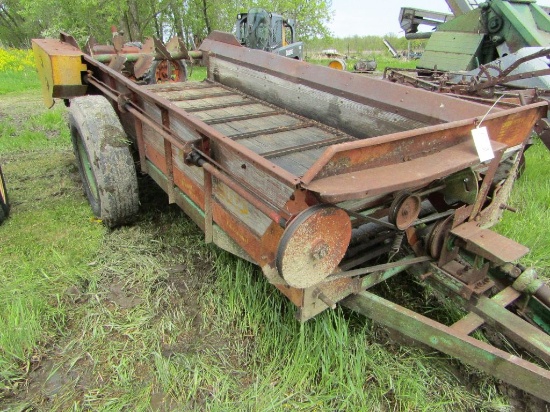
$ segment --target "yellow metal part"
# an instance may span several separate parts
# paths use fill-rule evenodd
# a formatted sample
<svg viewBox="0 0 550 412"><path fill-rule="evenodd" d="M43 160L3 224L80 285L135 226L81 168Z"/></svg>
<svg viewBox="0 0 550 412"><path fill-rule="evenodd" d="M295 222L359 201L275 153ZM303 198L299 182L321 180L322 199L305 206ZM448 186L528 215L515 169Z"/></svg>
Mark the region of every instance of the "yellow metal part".
<svg viewBox="0 0 550 412"><path fill-rule="evenodd" d="M83 52L79 49L69 44L53 39L33 39L32 44L38 75L42 85L43 99L45 104L48 108L52 107L54 103L53 98L69 98L86 95L87 86L82 83L82 76L87 70L87 66L83 62L82 58Z"/></svg>
<svg viewBox="0 0 550 412"><path fill-rule="evenodd" d="M338 70L345 71L347 66L345 61L342 59L334 59L329 62L328 67Z"/></svg>

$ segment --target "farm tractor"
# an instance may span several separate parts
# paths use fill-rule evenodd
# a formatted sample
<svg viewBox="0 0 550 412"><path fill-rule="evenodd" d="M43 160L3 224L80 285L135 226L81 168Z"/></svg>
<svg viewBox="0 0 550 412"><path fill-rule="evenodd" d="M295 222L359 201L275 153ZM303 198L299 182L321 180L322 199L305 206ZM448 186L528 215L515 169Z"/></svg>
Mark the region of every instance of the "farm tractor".
<svg viewBox="0 0 550 412"><path fill-rule="evenodd" d="M295 41L295 21L291 19L285 19L279 14L271 13L259 8L252 8L246 13L238 14L235 26L236 37L241 44L246 47L270 52L287 57L302 60L303 56L303 43Z"/></svg>

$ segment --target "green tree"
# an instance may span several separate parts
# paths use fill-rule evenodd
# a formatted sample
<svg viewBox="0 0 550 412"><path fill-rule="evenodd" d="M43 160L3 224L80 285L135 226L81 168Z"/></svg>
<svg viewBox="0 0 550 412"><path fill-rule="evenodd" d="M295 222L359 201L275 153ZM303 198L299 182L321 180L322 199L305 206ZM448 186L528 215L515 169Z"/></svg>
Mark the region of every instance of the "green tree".
<svg viewBox="0 0 550 412"><path fill-rule="evenodd" d="M326 24L331 20L333 14L331 10L332 4L332 0L260 0L258 1L244 3L245 8L238 11L245 11L249 8L254 7L260 7L270 12L275 12L280 14L287 18L294 19L296 23L297 38L303 41L307 41L319 37L325 37L330 36L330 32Z"/></svg>
<svg viewBox="0 0 550 412"><path fill-rule="evenodd" d="M74 36L80 43L84 43L89 36L95 37L100 44L110 42L111 34L110 27L115 26L126 33L127 41L142 41L149 36L155 36L167 40L168 36L177 35L185 39L186 43L198 45L212 30L232 31L237 14L253 7L263 7L268 11L281 14L296 21L298 39L306 40L329 35L326 24L331 18L331 0L265 0L251 1L229 0L40 0L0 0L0 44L20 47L29 46L31 37L56 37L59 31L64 31Z"/></svg>
<svg viewBox="0 0 550 412"><path fill-rule="evenodd" d="M0 2L0 45L19 48L30 47L30 39L34 36L38 36L43 28L40 22L29 19L22 12L24 7L19 0L4 0Z"/></svg>

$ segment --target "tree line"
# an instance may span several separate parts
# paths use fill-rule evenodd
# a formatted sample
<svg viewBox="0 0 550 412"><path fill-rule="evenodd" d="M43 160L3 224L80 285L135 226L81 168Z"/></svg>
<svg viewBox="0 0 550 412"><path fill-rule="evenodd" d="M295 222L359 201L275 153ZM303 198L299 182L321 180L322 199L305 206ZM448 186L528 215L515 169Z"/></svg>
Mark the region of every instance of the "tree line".
<svg viewBox="0 0 550 412"><path fill-rule="evenodd" d="M72 35L83 45L90 35L100 43L109 43L111 39L111 25L123 31L127 40L143 42L146 37L152 36L165 40L177 35L184 40L189 48L196 46L213 30L232 31L238 13L244 12L253 7L260 7L296 21L297 39L306 42L307 51L319 51L325 49L336 49L343 53L379 50L386 50L379 36L357 36L342 38L333 38L327 26L333 14L331 0L259 0L251 1L229 0L30 0L0 0L0 47L30 48L30 39L38 37L57 37L60 31L64 31ZM405 39L391 34L386 37L397 50L406 50L409 45ZM411 46L416 49L424 45L419 41L414 41Z"/></svg>
<svg viewBox="0 0 550 412"><path fill-rule="evenodd" d="M404 37L399 37L395 34L391 33L384 36L361 36L357 35L340 38L327 37L310 39L307 43L307 50L314 52L330 49L334 49L344 55L362 54L362 52L379 51L387 51L387 47L383 44L383 39L388 40L393 47L400 53L410 49L415 51L424 49L427 40L415 40L409 41Z"/></svg>
<svg viewBox="0 0 550 412"><path fill-rule="evenodd" d="M59 31L68 32L80 42L84 42L91 35L100 43L108 43L111 37L111 25L123 31L128 41L142 41L147 37L153 36L165 40L176 35L183 39L190 46L197 44L213 30L232 31L238 13L245 12L252 7L260 7L295 20L298 37L304 40L330 35L327 24L331 17L332 0L263 0L249 1L227 0L39 0L0 0L0 46L21 48L30 47L30 39L37 37L55 37Z"/></svg>

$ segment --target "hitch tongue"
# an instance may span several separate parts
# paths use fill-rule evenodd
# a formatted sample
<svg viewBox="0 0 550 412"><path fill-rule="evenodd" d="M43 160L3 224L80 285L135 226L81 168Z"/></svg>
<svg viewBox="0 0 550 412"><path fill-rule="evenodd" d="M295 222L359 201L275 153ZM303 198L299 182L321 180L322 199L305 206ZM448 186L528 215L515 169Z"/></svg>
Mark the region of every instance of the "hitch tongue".
<svg viewBox="0 0 550 412"><path fill-rule="evenodd" d="M535 268L528 268L519 275L512 285L513 288L518 291L525 294L535 296L543 303L550 308L550 287L547 286L544 281L538 278Z"/></svg>

